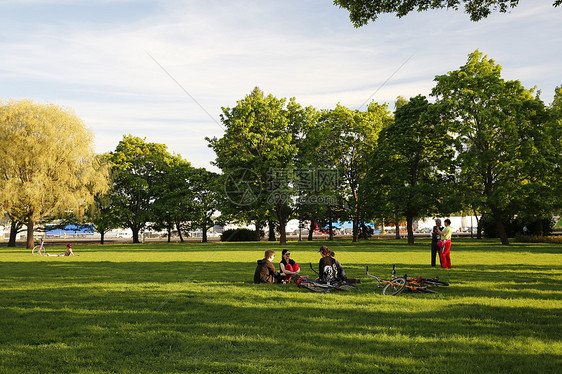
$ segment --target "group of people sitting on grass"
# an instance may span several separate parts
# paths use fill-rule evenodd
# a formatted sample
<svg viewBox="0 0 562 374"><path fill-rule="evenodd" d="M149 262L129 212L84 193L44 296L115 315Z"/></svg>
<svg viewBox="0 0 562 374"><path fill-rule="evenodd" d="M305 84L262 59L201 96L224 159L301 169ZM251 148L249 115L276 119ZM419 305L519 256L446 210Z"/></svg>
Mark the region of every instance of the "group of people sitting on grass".
<svg viewBox="0 0 562 374"><path fill-rule="evenodd" d="M281 270L278 272L273 264L275 256L275 251L271 250L266 250L263 259L257 261L257 265L254 276L254 283L289 283L300 277L300 265L290 258L291 254L286 248L282 252L282 259L279 265ZM349 281L341 264L335 258L335 254L326 246L321 246L319 252L322 256L319 262L318 281L327 282L344 282Z"/></svg>

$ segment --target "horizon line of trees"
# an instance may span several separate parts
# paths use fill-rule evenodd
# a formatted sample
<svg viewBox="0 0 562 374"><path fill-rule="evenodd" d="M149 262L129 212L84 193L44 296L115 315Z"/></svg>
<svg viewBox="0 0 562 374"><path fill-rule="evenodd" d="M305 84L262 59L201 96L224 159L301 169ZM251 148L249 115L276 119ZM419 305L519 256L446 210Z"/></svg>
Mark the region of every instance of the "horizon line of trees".
<svg viewBox="0 0 562 374"><path fill-rule="evenodd" d="M63 218L62 222L91 223L102 236L112 228L127 227L133 231L133 242L139 242L139 235L148 228L181 234L193 226L202 229L204 242L216 211L221 211L221 221L254 222L257 236L268 225L270 240L275 240L275 227L279 232L279 244L286 244L285 224L291 219L329 225L337 219L353 221L353 242L365 234L365 222L407 222L409 244L414 242L412 227L414 219L463 211L492 220L503 244L509 244L507 225L515 217L527 223L541 222L562 209L562 87L557 87L552 104L546 105L534 90L525 89L519 81L507 81L501 78L501 66L477 50L469 55L467 63L456 70L435 77L435 86L431 92L434 102L421 95L407 99L399 97L392 113L386 104L371 103L364 111L350 109L338 104L334 109L324 110L302 106L293 99L279 99L256 88L232 108L222 108L221 121L226 131L221 138L205 138L217 156L213 164L221 170L222 175L194 167L180 156L168 153L166 146L130 135L124 136L113 152L97 156L92 152L91 137L80 120L67 111L24 101L0 104L0 171L0 204L15 231L28 224L28 246L33 246L33 224L38 221Z"/></svg>

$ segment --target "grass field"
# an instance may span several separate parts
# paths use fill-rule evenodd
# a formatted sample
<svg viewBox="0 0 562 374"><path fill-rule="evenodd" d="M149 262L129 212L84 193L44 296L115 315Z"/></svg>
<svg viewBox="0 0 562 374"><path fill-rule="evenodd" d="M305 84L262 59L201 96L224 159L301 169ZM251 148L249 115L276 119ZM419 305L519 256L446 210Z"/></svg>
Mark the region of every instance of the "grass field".
<svg viewBox="0 0 562 374"><path fill-rule="evenodd" d="M78 257L35 257L25 248L0 248L0 373L166 373L179 372L325 373L559 373L562 367L562 245L514 244L506 248L493 241L466 240L455 240L451 252L453 270L429 267L429 240L409 247L404 241L376 240L354 244L348 241L290 243L285 247L268 243L148 244L136 245L73 245ZM277 250L276 265L282 248L290 248L293 258L303 266L302 274L313 275L307 263L319 261L317 250L322 243L330 246L351 277L362 278L362 293L317 294L300 290L294 285L256 285L252 283L255 261L263 257L263 250L271 248ZM396 264L399 273L438 277L451 283L451 287L440 287L438 295L404 294L394 297L382 296L373 279L365 277L364 268L368 264L370 272L387 278L390 274L392 264ZM51 253L64 252L63 246L49 249Z"/></svg>

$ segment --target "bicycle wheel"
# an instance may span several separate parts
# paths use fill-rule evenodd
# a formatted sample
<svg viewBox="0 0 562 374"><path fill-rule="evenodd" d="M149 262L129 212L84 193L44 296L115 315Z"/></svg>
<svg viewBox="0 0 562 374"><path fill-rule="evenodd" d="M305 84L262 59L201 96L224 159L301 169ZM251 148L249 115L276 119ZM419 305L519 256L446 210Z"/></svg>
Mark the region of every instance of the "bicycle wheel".
<svg viewBox="0 0 562 374"><path fill-rule="evenodd" d="M326 293L330 292L330 288L329 287L316 284L308 282L300 282L298 285L299 288L305 289L313 292L322 293Z"/></svg>
<svg viewBox="0 0 562 374"><path fill-rule="evenodd" d="M400 278L395 278L393 279L383 287L382 294L385 295L393 295L391 296L397 295L403 291L406 285L406 280L402 277L398 277Z"/></svg>
<svg viewBox="0 0 562 374"><path fill-rule="evenodd" d="M352 284L344 283L340 284L335 286L335 287L337 290L346 291L361 291L361 289L359 287Z"/></svg>
<svg viewBox="0 0 562 374"><path fill-rule="evenodd" d="M449 286L449 283L442 281L441 281L434 279L425 279L427 280L423 280L423 283L430 285L439 286Z"/></svg>
<svg viewBox="0 0 562 374"><path fill-rule="evenodd" d="M37 255L41 255L41 253L37 251L40 251L40 247L36 246L32 249L32 255L36 256Z"/></svg>

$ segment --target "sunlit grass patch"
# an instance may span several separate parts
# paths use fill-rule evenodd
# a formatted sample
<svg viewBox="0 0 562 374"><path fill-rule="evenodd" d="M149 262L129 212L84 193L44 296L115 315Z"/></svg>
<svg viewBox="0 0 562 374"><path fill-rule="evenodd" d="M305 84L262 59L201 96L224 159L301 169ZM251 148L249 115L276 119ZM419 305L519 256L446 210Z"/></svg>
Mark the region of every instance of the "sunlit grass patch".
<svg viewBox="0 0 562 374"><path fill-rule="evenodd" d="M293 285L256 285L251 282L256 261L262 257L265 249L282 250L275 243L212 243L76 246L77 258L35 258L25 249L0 249L0 372L19 373L24 369L28 372L249 372L253 373L394 372L434 373L439 372L485 373L490 372L557 372L561 358L561 334L562 291L558 286L562 279L561 246L519 243L506 248L493 241L455 240L452 249L453 270L430 268L429 240L423 240L413 246L392 240L355 243L349 241L303 243L291 242L286 246L301 265L303 274L314 275L307 263L317 264L319 246L327 243L352 277L362 279L362 292L319 294L303 291ZM408 293L393 297L382 296L375 280L365 276L366 264L371 272L387 280L394 264L398 274L437 276L451 283L450 287L440 287L437 295Z"/></svg>

